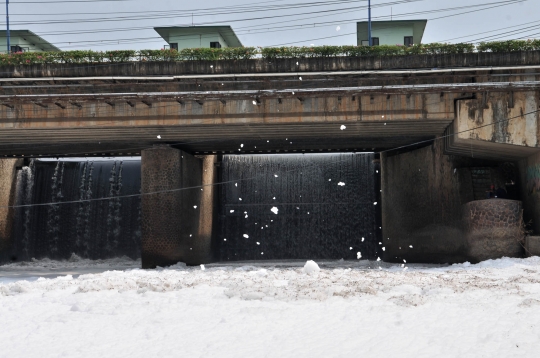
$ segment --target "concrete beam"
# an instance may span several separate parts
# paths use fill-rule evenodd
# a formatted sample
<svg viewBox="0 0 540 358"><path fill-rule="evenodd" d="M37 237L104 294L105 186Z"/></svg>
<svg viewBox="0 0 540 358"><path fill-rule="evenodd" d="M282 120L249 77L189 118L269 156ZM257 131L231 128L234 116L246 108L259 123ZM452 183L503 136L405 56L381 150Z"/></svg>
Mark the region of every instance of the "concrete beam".
<svg viewBox="0 0 540 358"><path fill-rule="evenodd" d="M539 93L534 91L514 92L480 93L473 99L465 99L456 101L456 118L451 126L446 130L446 141L445 152L449 154L455 154L479 158L499 160L517 160L525 158L539 152L540 118L540 102Z"/></svg>
<svg viewBox="0 0 540 358"><path fill-rule="evenodd" d="M215 173L213 167L215 156L210 156L202 160L182 151L165 146L157 146L142 151L141 166L142 208L142 237L141 246L142 268L149 268L161 267L183 262L194 265L211 262L213 258L212 247L213 207L213 199L214 191L211 185L215 179Z"/></svg>
<svg viewBox="0 0 540 358"><path fill-rule="evenodd" d="M22 159L2 159L0 162L0 260L2 259L2 255L7 253L12 243L12 234L14 210L15 209L8 207L14 205L16 184L16 167L22 165Z"/></svg>

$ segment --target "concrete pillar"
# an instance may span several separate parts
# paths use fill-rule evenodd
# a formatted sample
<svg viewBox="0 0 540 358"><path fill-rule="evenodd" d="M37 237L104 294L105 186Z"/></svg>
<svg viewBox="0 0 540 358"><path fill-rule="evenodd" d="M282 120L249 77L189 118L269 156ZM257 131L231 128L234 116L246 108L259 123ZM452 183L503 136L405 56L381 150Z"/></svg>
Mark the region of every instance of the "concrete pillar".
<svg viewBox="0 0 540 358"><path fill-rule="evenodd" d="M467 260L465 240L461 225L462 217L462 207L459 177L456 169L464 165L458 158L444 155L441 141L436 141L433 145L408 152L391 156L385 153L381 155L382 214L383 244L385 250L382 259L389 262L410 262L446 263L461 262Z"/></svg>
<svg viewBox="0 0 540 358"><path fill-rule="evenodd" d="M214 188L210 185L215 182L215 173L214 166L215 156L210 156L201 160L185 152L166 146L156 146L156 147L142 151L141 167L142 207L142 233L141 252L143 268L154 268L158 266L167 266L182 262L193 265L211 262L213 258L212 245L212 240Z"/></svg>
<svg viewBox="0 0 540 358"><path fill-rule="evenodd" d="M523 220L523 216L522 201L503 199L487 199L472 201L463 206L463 219L465 230L465 235L467 242L467 252L470 262L474 263L490 259L495 259L503 257L522 257L524 253L524 245L525 233L522 226Z"/></svg>
<svg viewBox="0 0 540 358"><path fill-rule="evenodd" d="M8 207L14 204L16 184L16 167L22 165L22 159L2 159L0 162L0 258L10 247L12 243L12 230L14 213L14 209Z"/></svg>
<svg viewBox="0 0 540 358"><path fill-rule="evenodd" d="M214 185L217 180L217 171L215 168L215 164L217 159L217 155L207 155L202 158L202 188L200 202L200 210L198 236L193 249L199 254L198 258L200 262L211 262L213 259L212 240L213 236L215 198L216 198L216 188Z"/></svg>

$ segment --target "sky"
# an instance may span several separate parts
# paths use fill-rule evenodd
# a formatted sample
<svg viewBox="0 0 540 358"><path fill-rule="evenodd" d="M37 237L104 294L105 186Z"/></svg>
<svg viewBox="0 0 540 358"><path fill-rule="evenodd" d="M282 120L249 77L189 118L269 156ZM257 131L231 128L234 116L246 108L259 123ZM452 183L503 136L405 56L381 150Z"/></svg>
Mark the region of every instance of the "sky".
<svg viewBox="0 0 540 358"><path fill-rule="evenodd" d="M244 46L265 46L356 45L356 21L367 21L367 1L343 0L267 0L259 1L237 0L222 1L214 0L201 1L139 0L10 0L10 29L29 29L63 50L89 49L96 50L135 49L160 49L167 43L152 29L161 26L219 25L231 25ZM392 20L429 19L422 42L473 42L504 39L527 38L540 38L540 0L456 0L452 1L432 0L371 0L373 20ZM6 28L5 7L3 11L0 27Z"/></svg>

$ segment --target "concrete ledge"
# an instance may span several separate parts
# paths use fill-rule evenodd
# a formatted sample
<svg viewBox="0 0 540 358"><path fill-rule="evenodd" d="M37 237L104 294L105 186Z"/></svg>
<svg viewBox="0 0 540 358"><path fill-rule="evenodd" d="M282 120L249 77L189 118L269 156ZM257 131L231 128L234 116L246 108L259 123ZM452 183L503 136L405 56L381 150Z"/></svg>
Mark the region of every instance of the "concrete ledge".
<svg viewBox="0 0 540 358"><path fill-rule="evenodd" d="M1 78L38 77L74 77L97 76L140 76L208 74L295 72L332 71L374 70L395 69L424 69L459 68L491 66L520 66L537 65L540 61L540 51L517 51L506 53L478 53L425 55L353 57L296 58L274 59L270 60L264 59L236 60L160 62L140 62L101 64L46 64L2 66Z"/></svg>
<svg viewBox="0 0 540 358"><path fill-rule="evenodd" d="M527 236L525 240L525 247L526 255L530 257L531 256L540 256L540 236Z"/></svg>

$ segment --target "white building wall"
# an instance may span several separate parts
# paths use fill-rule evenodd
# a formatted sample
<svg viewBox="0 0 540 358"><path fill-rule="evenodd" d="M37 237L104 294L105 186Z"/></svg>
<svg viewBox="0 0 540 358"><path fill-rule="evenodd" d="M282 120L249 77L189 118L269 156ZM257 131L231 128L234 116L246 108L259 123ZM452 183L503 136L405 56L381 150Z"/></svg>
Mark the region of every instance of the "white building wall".
<svg viewBox="0 0 540 358"><path fill-rule="evenodd" d="M372 37L379 37L379 45L404 45L404 36L413 36L413 26L411 25L397 27L387 28L376 29L378 28L372 28Z"/></svg>
<svg viewBox="0 0 540 358"><path fill-rule="evenodd" d="M219 33L188 34L180 33L176 35L170 35L168 43L177 43L179 50L187 48L210 48L210 42L219 42L222 47L228 47L226 43Z"/></svg>
<svg viewBox="0 0 540 358"><path fill-rule="evenodd" d="M24 48L27 48L29 52L36 52L43 51L39 46L39 44L34 45L30 42L21 37L17 36L11 36L10 40L10 44L11 46L18 45ZM3 37L0 37L0 52L5 53L7 52L7 39L5 36L1 36Z"/></svg>

